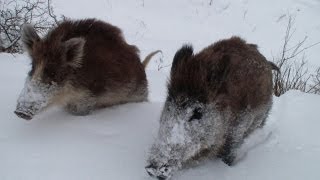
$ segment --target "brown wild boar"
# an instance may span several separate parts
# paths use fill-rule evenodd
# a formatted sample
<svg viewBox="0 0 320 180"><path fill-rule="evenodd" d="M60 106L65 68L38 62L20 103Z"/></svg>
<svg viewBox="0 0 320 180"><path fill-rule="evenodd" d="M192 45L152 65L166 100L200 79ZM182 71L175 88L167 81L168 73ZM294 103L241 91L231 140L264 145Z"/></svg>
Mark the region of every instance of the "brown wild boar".
<svg viewBox="0 0 320 180"><path fill-rule="evenodd" d="M266 60L264 56L259 53L256 45L248 44L243 40L238 37L232 37L231 39L223 40L209 46L197 54L193 54L193 48L187 45L178 50L173 60L168 88L168 95L162 113L160 120L160 125L157 139L151 148L146 168L148 174L161 180L170 178L174 172L188 165L193 164L207 158L219 157L228 165L233 165L237 160L237 150L241 145L246 137L252 133L255 129L263 127L272 105L272 70L277 68L274 64Z"/></svg>
<svg viewBox="0 0 320 180"><path fill-rule="evenodd" d="M28 120L45 108L52 104L58 104L64 106L67 111L76 115L86 115L95 109L128 102L138 102L147 100L148 92L146 75L144 69L151 57L159 51L149 54L143 63L140 62L137 47L127 44L120 29L107 23L93 19L88 19L75 21L67 20L62 22L55 28L50 31L44 38L40 38L32 25L24 25L22 32L22 41L32 60L32 68L28 75L23 89L19 97L15 113L20 117Z"/></svg>

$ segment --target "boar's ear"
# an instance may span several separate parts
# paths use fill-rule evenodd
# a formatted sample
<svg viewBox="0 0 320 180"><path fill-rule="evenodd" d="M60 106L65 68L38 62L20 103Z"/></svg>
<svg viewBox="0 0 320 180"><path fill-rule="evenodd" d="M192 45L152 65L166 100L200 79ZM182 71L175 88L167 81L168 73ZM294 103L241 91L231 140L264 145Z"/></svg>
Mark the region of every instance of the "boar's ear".
<svg viewBox="0 0 320 180"><path fill-rule="evenodd" d="M86 42L84 38L78 37L80 38L72 38L65 42L66 58L67 64L74 68L78 68L81 67L82 63L82 59L84 54L84 48L85 42Z"/></svg>
<svg viewBox="0 0 320 180"><path fill-rule="evenodd" d="M193 54L193 47L190 45L185 45L181 47L176 53L173 59L171 70L171 75L176 71L178 67L189 59L190 59L190 58Z"/></svg>
<svg viewBox="0 0 320 180"><path fill-rule="evenodd" d="M34 44L39 41L40 41L40 38L33 26L30 24L26 24L22 26L21 36L22 42L24 46L29 53L30 54L32 54Z"/></svg>

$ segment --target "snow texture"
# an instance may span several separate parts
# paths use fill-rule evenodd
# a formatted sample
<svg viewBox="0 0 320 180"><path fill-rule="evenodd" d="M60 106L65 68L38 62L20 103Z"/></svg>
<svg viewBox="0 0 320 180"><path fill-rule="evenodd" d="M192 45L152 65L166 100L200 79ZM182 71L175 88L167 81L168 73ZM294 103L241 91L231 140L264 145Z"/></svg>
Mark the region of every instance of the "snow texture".
<svg viewBox="0 0 320 180"><path fill-rule="evenodd" d="M0 114L0 180L91 180L151 180L145 169L148 152L158 133L160 114L165 101L167 76L174 53L184 43L191 42L197 51L218 40L238 34L249 42L258 44L262 53L269 59L278 53L281 47L286 27L288 12L296 15L296 28L294 40L298 41L307 35L310 44L320 40L320 22L315 20L320 16L320 0L273 0L267 1L245 0L233 1L217 0L209 7L209 1L195 0L106 0L67 0L55 0L56 13L62 13L73 18L94 17L105 20L121 28L128 42L139 47L142 57L154 50L159 49L163 51L162 61L157 57L149 64L147 72L150 90L149 103L133 103L100 110L90 115L81 117L72 115L57 107L51 107L29 122L23 121L13 113L19 95L30 67L27 55L18 55L0 54ZM274 104L265 127L248 138L241 149L244 155L237 165L229 167L219 160L208 160L196 166L181 171L173 177L177 180L206 180L210 179L229 180L267 180L300 179L316 180L320 179L319 169L320 153L319 129L320 123L320 96L291 91L278 98L274 98ZM319 66L320 46L307 50L307 58L311 66ZM159 64L165 67L159 71L156 70Z"/></svg>
<svg viewBox="0 0 320 180"><path fill-rule="evenodd" d="M0 142L0 180L41 180L60 179L64 180L109 179L134 180L150 179L145 170L146 162L149 149L157 136L158 124L163 103L154 101L147 103L133 103L100 110L90 115L81 117L73 116L61 109L53 107L40 114L36 118L29 122L24 121L13 114L19 92L23 85L24 79L29 67L26 62L27 56L14 56L6 54L0 54L0 64L0 83L5 85L0 88L1 101ZM213 178L225 180L234 179L308 179L315 180L319 178L318 167L320 146L318 126L320 114L319 110L320 96L301 93L296 91L292 91L279 98L274 98L274 105L265 127L261 130L256 132L247 140L242 148L248 154L235 166L229 167L219 160L213 160L204 162L199 165L179 172L174 178L188 180L196 179L205 180ZM148 71L151 93L159 98L165 88L165 80L162 73L157 71Z"/></svg>

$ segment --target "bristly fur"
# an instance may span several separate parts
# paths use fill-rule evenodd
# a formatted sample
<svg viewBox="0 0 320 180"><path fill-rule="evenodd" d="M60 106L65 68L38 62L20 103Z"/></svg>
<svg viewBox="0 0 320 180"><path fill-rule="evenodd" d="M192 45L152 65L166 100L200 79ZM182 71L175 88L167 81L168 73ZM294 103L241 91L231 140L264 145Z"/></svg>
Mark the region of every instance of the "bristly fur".
<svg viewBox="0 0 320 180"><path fill-rule="evenodd" d="M33 44L32 63L34 68L38 67L39 62L43 65L47 71L54 72L57 76L62 75L63 77L55 79L58 84L62 81L72 79L73 86L81 89L85 89L89 88L90 92L94 95L100 94L106 91L106 88L111 89L121 87L123 83L132 82L136 83L139 87L147 85L145 71L138 55L138 49L134 46L127 44L123 37L120 29L107 23L93 19L86 19L77 21L67 20L62 22L55 28L50 31L44 38ZM34 32L28 26L27 31L23 34L31 34L27 32ZM45 74L43 78L48 78ZM74 68L77 68L76 73ZM30 72L31 76L33 71ZM68 76L65 74L71 74Z"/></svg>
<svg viewBox="0 0 320 180"><path fill-rule="evenodd" d="M94 19L85 19L83 20L65 20L55 27L46 35L42 38L39 37L32 25L25 25L22 32L22 41L27 49L32 60L32 67L29 73L30 79L37 79L37 84L41 84L45 87L54 84L57 86L56 94L43 97L53 97L48 101L50 105L53 102L58 102L66 107L68 111L74 114L85 115L97 108L130 102L146 101L148 94L147 80L144 67L139 58L139 51L136 46L130 45L126 42L119 28L105 22ZM18 111L20 116L25 117L22 112ZM27 94L22 94L21 98L28 96ZM32 109L32 107L25 107L22 109ZM147 58L149 61L152 55ZM31 104L35 104L38 102L32 102ZM31 114L36 114L36 111Z"/></svg>
<svg viewBox="0 0 320 180"><path fill-rule="evenodd" d="M219 104L226 106L231 106L236 109L245 109L249 103L250 105L255 106L268 100L271 87L267 86L270 84L269 74L267 72L274 67L269 65L269 62L257 51L257 46L247 45L245 41L237 37L232 37L231 39L219 41L208 47L196 55L193 55L193 50L190 45L182 47L175 55L172 66L170 80L168 84L168 95L170 98L175 97L178 95L185 94L189 97L193 97L198 98L199 101L211 101L216 100L217 97L226 96L226 99L219 98ZM267 88L261 92L256 92L256 88L261 84L266 84ZM254 76L257 72L266 74L261 76ZM244 78L251 76L249 80Z"/></svg>
<svg viewBox="0 0 320 180"><path fill-rule="evenodd" d="M194 58L193 51L193 47L190 45L185 45L179 50L178 50L173 59L171 70L171 75L170 80L168 84L168 88L169 98L174 98L178 96L176 95L181 95L195 98L202 102L206 102L208 93L207 89L203 88L203 86L207 86L207 82L206 78L207 78L206 68L202 62L192 59Z"/></svg>
<svg viewBox="0 0 320 180"><path fill-rule="evenodd" d="M77 38L73 38L65 42L66 50L66 54L68 62L66 63L75 68L80 68L82 65L82 59L84 55L84 46L86 41L84 38L81 37Z"/></svg>
<svg viewBox="0 0 320 180"><path fill-rule="evenodd" d="M170 79L168 83L168 94L166 102L161 115L158 136L150 151L150 155L146 169L149 175L162 179L166 179L170 178L173 172L197 161L203 159L215 157L221 158L223 162L229 165L236 163L238 157L237 150L242 144L244 139L248 136L255 130L264 126L267 117L272 104L272 70L276 68L260 54L256 45L248 44L239 37L231 37L233 38L219 41L209 46L196 54L193 53L193 48L189 45L185 45L178 51L174 57L171 70Z"/></svg>

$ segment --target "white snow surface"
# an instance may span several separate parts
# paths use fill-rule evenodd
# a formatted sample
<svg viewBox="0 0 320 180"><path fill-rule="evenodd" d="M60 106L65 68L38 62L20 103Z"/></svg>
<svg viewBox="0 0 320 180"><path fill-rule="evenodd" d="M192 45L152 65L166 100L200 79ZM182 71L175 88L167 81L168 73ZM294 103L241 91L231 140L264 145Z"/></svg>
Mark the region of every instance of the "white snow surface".
<svg viewBox="0 0 320 180"><path fill-rule="evenodd" d="M160 60L158 55L151 63L147 70L150 89L149 102L128 104L99 110L90 115L80 117L69 114L60 107L52 107L43 112L30 121L26 121L17 117L14 113L17 98L24 85L24 81L30 68L28 56L21 55L0 54L0 180L146 180L151 179L146 173L144 168L150 147L157 135L158 122L166 94L166 81L169 74L170 66L157 71ZM141 57L158 48L163 51L163 66L170 65L175 52L184 43L192 43L197 51L218 40L238 34L249 42L258 44L262 53L269 59L278 53L281 47L286 26L287 13L296 15L296 32L295 41L301 40L305 36L309 36L308 43L310 44L320 41L320 21L316 21L320 14L320 0L314 0L240 0L236 1L224 0L214 0L212 6L208 6L209 0L98 0L54 0L56 12L74 18L96 17L120 27L129 43L137 45L141 51ZM297 91L291 91L278 98L274 98L274 104L266 125L263 129L256 132L247 140L241 150L245 155L234 167L228 167L219 160L211 160L194 167L180 171L173 178L177 180L209 180L213 179L224 180L281 180L285 179L296 180L320 180L319 166L320 158L320 110L320 96L302 93ZM307 50L306 55L311 67L320 65L320 45Z"/></svg>
<svg viewBox="0 0 320 180"><path fill-rule="evenodd" d="M306 36L308 37L304 47L311 45L320 41L320 21L317 20L320 14L320 0L216 0L212 0L212 6L208 5L211 0L80 0L54 0L53 2L56 9L55 13L60 13L75 19L84 18L98 18L109 22L121 28L128 42L137 45L141 51L142 58L153 50L161 49L163 52L163 66L167 66L171 63L174 53L185 43L192 43L196 51L200 50L216 41L236 35L240 36L249 42L258 44L260 51L270 60L278 57L282 47L289 16L290 14L295 20L293 31L295 32L288 47L293 47ZM320 48L320 44L306 51L305 57L309 62L311 66L320 66L319 56ZM149 68L157 68L157 60L150 64Z"/></svg>

